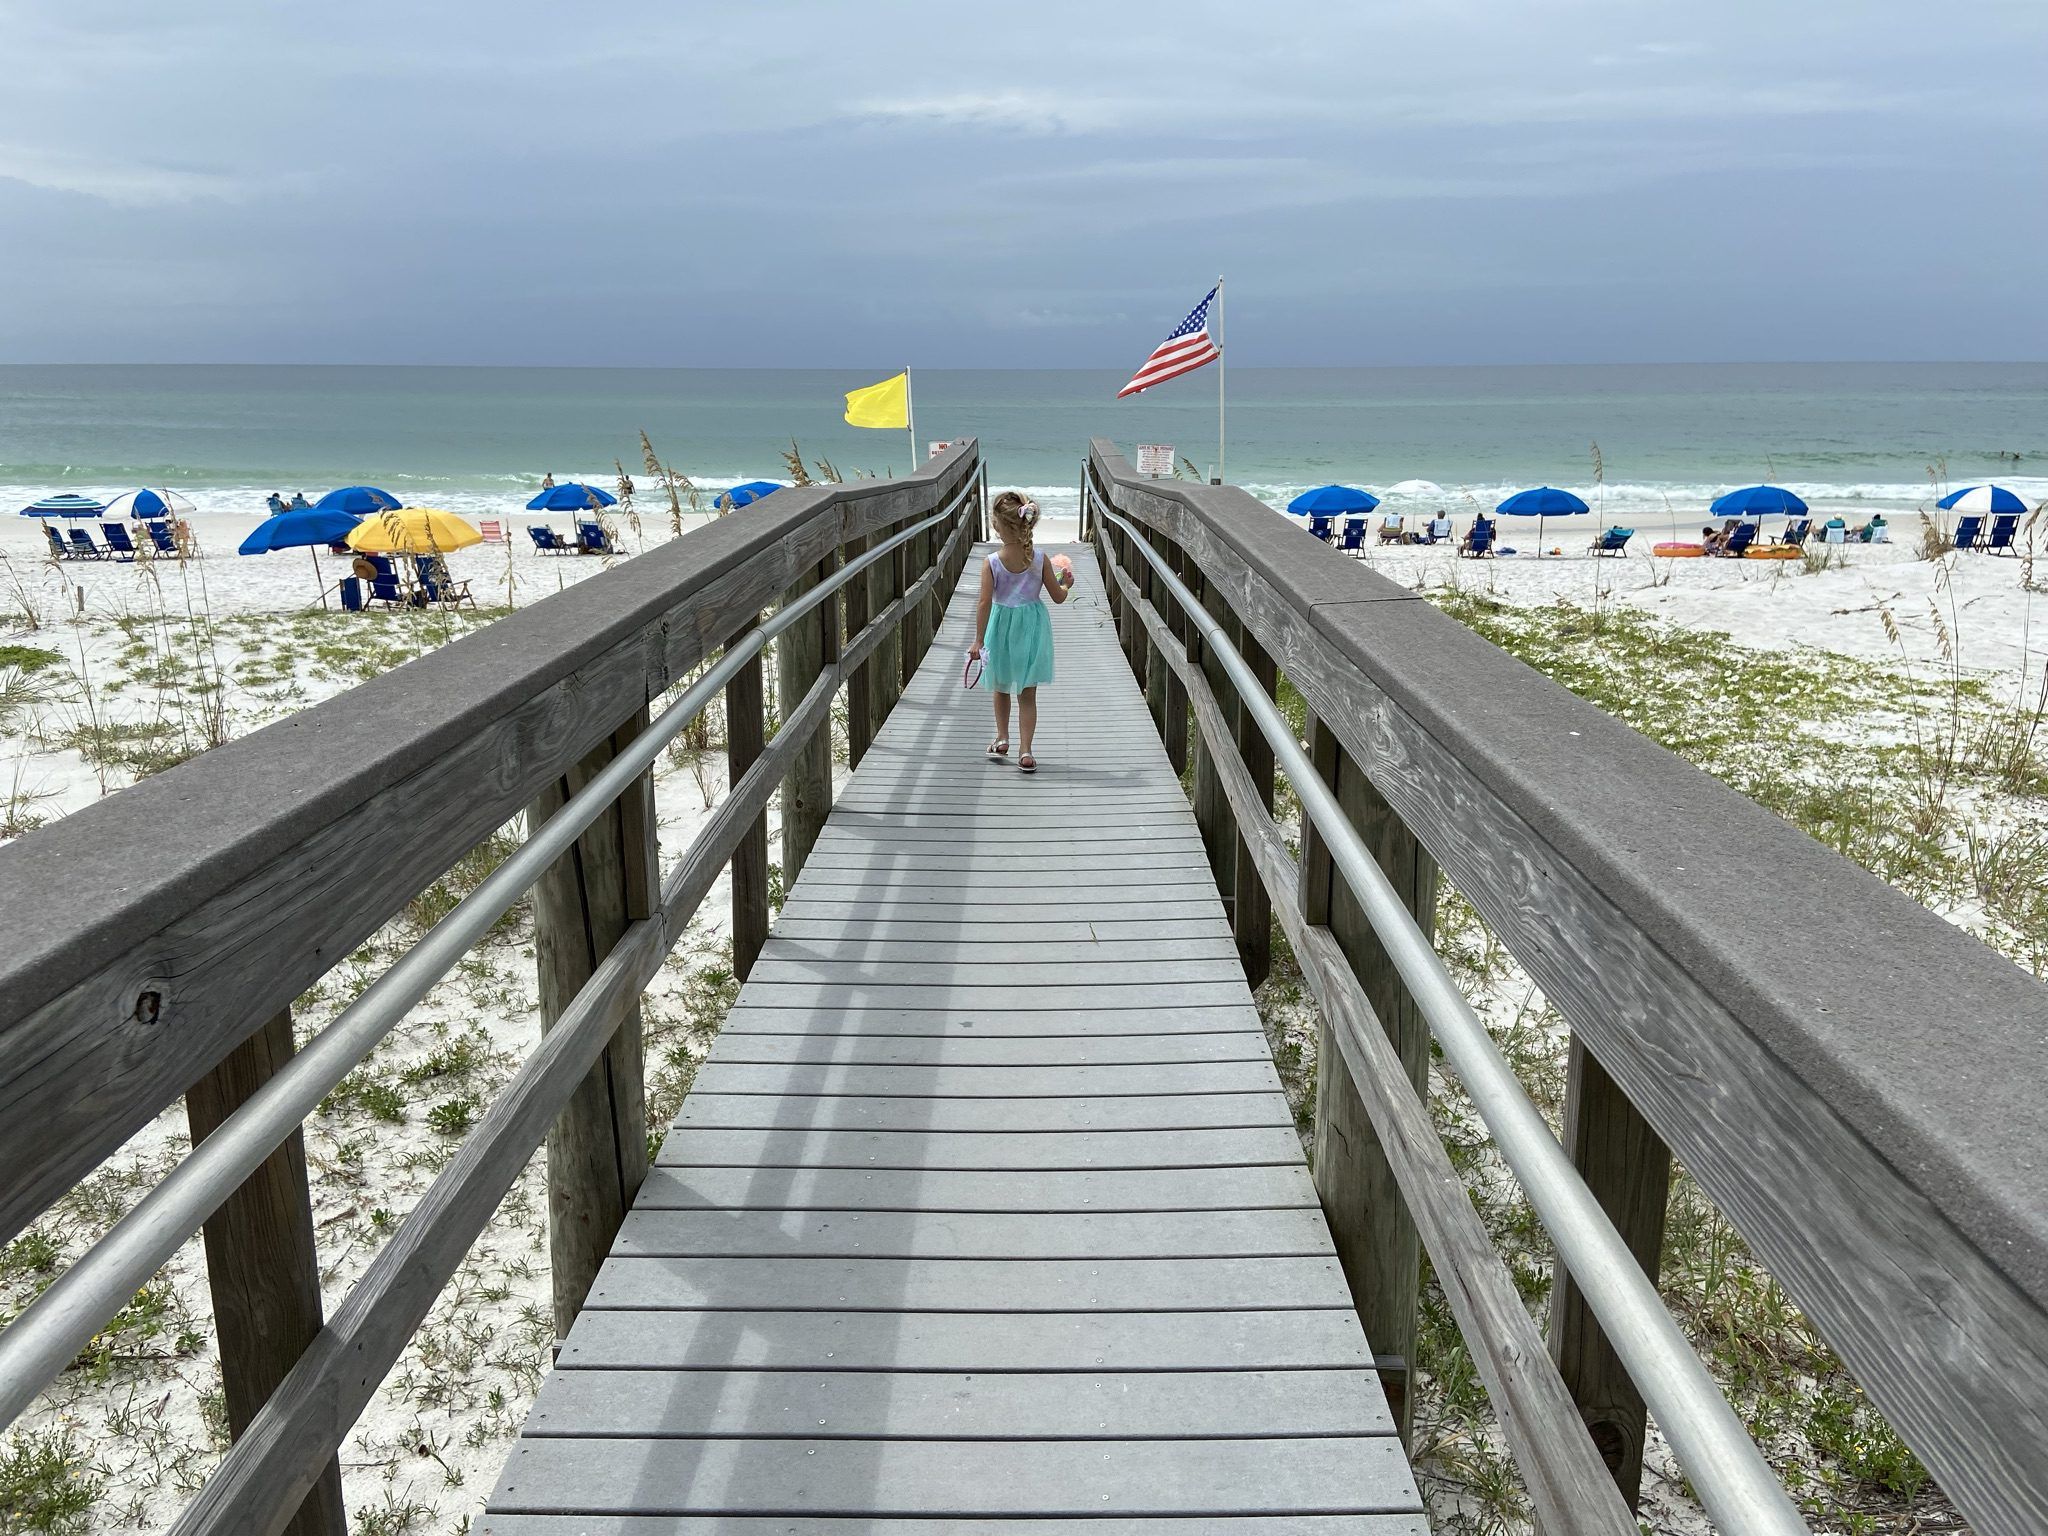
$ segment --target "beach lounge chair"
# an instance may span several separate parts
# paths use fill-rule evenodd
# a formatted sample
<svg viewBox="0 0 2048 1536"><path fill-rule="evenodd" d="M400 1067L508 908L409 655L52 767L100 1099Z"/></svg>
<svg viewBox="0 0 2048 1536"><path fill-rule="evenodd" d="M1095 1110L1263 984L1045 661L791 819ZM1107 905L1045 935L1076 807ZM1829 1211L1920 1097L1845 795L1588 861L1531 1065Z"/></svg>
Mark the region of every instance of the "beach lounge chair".
<svg viewBox="0 0 2048 1536"><path fill-rule="evenodd" d="M59 532L47 523L43 523L43 528L52 558L62 560L73 558L71 549Z"/></svg>
<svg viewBox="0 0 2048 1536"><path fill-rule="evenodd" d="M1423 542L1430 545L1451 541L1454 536L1451 521L1448 516L1439 515L1427 521L1423 537Z"/></svg>
<svg viewBox="0 0 2048 1536"><path fill-rule="evenodd" d="M1363 556L1364 546L1365 523L1363 519L1349 519L1344 524L1341 541L1337 547L1343 552Z"/></svg>
<svg viewBox="0 0 2048 1536"><path fill-rule="evenodd" d="M1326 542L1332 542L1334 529L1333 520L1327 516L1313 516L1309 518L1308 531L1315 537Z"/></svg>
<svg viewBox="0 0 2048 1536"><path fill-rule="evenodd" d="M1811 530L1811 518L1790 521L1783 531L1774 537L1774 541L1784 545L1797 546L1804 546Z"/></svg>
<svg viewBox="0 0 2048 1536"><path fill-rule="evenodd" d="M1404 520L1398 515L1390 514L1382 518L1378 532L1378 543L1405 543L1403 524Z"/></svg>
<svg viewBox="0 0 2048 1536"><path fill-rule="evenodd" d="M1746 520L1738 523L1731 531L1723 553L1726 557L1741 558L1755 539L1760 524Z"/></svg>
<svg viewBox="0 0 2048 1536"><path fill-rule="evenodd" d="M555 555L575 553L577 546L556 534L552 528L538 525L528 525L528 533L538 553Z"/></svg>
<svg viewBox="0 0 2048 1536"><path fill-rule="evenodd" d="M418 594L406 588L394 577L377 577L369 583L368 600L394 607L413 607L424 606L424 599Z"/></svg>
<svg viewBox="0 0 2048 1536"><path fill-rule="evenodd" d="M136 556L137 550L126 527L119 523L108 522L101 525L111 557L121 561L132 561Z"/></svg>
<svg viewBox="0 0 2048 1536"><path fill-rule="evenodd" d="M1982 518L1977 515L1966 515L1959 519L1955 532L1953 547L1959 551L1973 551L1980 548L1980 538L1982 530Z"/></svg>
<svg viewBox="0 0 2048 1536"><path fill-rule="evenodd" d="M143 525L158 553L175 557L179 555L180 551L167 523L160 521L149 521Z"/></svg>
<svg viewBox="0 0 2048 1536"><path fill-rule="evenodd" d="M603 526L595 522L578 523L578 539L579 553L597 555L618 554L617 546L610 541Z"/></svg>
<svg viewBox="0 0 2048 1536"><path fill-rule="evenodd" d="M344 611L353 612L362 612L365 607L363 585L360 579L353 575L342 579L338 584L341 606Z"/></svg>
<svg viewBox="0 0 2048 1536"><path fill-rule="evenodd" d="M106 559L109 553L94 541L88 531L82 528L74 528L68 531L68 536L74 557L84 559Z"/></svg>
<svg viewBox="0 0 2048 1536"><path fill-rule="evenodd" d="M1464 544L1460 545L1459 554L1464 557L1494 557L1494 525L1485 518L1476 518Z"/></svg>
<svg viewBox="0 0 2048 1536"><path fill-rule="evenodd" d="M2001 514L1994 517L1988 541L1985 548L1994 553L2014 553L2013 543L2020 520L2019 514Z"/></svg>
<svg viewBox="0 0 2048 1536"><path fill-rule="evenodd" d="M1625 546L1635 530L1626 528L1607 528L1592 543L1590 547L1592 553L1597 556L1613 555L1625 556Z"/></svg>
<svg viewBox="0 0 2048 1536"><path fill-rule="evenodd" d="M437 555L415 556L415 564L419 589L426 602L456 607L466 603L474 608L475 602L467 579L458 580L453 578L443 560Z"/></svg>

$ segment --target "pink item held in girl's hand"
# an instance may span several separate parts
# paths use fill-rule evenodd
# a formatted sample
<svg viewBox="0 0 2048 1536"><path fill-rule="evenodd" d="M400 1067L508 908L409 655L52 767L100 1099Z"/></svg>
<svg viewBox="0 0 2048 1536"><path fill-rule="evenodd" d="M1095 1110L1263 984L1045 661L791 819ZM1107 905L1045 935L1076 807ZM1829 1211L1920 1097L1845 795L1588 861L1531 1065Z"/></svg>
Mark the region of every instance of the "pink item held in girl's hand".
<svg viewBox="0 0 2048 1536"><path fill-rule="evenodd" d="M967 655L965 666L963 670L963 687L969 690L974 689L980 680L984 665L983 657L971 651Z"/></svg>
<svg viewBox="0 0 2048 1536"><path fill-rule="evenodd" d="M1055 554L1049 560L1058 578L1063 586L1071 588L1076 580L1072 560L1064 554Z"/></svg>

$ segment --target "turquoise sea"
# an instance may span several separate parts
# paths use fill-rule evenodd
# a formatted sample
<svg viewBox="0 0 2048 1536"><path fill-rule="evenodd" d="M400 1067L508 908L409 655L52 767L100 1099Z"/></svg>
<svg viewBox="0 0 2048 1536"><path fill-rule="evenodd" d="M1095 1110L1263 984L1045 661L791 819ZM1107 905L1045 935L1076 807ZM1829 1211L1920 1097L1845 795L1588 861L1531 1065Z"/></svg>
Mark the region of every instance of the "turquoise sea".
<svg viewBox="0 0 2048 1536"><path fill-rule="evenodd" d="M1816 503L1907 509L1928 499L1931 487L1998 479L2036 500L2048 494L2048 364L1599 366L1230 371L1227 478L1277 502L1308 486L1336 480L1382 491L1403 481L1432 482L1447 503L1491 502L1512 488L1547 482L1597 496L1592 445L1598 442L1610 511L1685 509L1728 487L1765 480L1791 485ZM828 458L845 471L902 472L911 460L906 434L850 429L840 418L840 394L877 376L831 371L169 366L0 366L0 507L57 489L107 493L142 484L180 488L209 513L255 513L268 490L320 492L336 484L379 483L412 502L483 512L513 509L545 474L610 482L616 461L641 476L640 429L668 462L708 486L785 476L781 454L794 436L808 459ZM1125 375L1093 371L936 371L914 373L919 439L980 436L996 482L1033 487L1051 512L1071 508L1085 439L1170 443L1205 474L1217 461L1214 371L1206 371L1129 401L1113 399Z"/></svg>

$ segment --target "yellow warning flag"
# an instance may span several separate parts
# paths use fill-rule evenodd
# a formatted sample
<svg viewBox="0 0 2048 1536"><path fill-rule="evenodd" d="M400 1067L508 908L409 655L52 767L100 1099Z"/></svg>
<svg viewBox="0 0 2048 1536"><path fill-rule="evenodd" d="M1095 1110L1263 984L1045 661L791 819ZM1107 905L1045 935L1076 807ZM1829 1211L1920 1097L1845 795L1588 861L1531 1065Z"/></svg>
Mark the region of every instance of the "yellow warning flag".
<svg viewBox="0 0 2048 1536"><path fill-rule="evenodd" d="M907 370L882 382L846 393L845 421L856 427L904 429L908 426L909 381Z"/></svg>

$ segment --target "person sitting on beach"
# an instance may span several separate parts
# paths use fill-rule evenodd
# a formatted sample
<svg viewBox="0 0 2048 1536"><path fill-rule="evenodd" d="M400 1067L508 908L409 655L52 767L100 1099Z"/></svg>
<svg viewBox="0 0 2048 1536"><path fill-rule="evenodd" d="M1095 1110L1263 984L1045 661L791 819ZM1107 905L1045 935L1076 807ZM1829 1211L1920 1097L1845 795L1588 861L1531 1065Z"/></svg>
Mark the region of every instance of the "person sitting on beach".
<svg viewBox="0 0 2048 1536"><path fill-rule="evenodd" d="M1888 542L1885 520L1881 513L1876 513L1858 529L1854 530L1853 537L1864 543Z"/></svg>
<svg viewBox="0 0 2048 1536"><path fill-rule="evenodd" d="M311 505L302 490L296 492L288 505L292 510L310 509Z"/></svg>
<svg viewBox="0 0 2048 1536"><path fill-rule="evenodd" d="M1428 542L1432 544L1451 540L1453 534L1452 521L1447 513L1440 511L1428 523Z"/></svg>
<svg viewBox="0 0 2048 1536"><path fill-rule="evenodd" d="M1712 526L1703 527L1701 538L1702 551L1705 556L1719 556L1726 552L1729 536L1726 531Z"/></svg>
<svg viewBox="0 0 2048 1536"><path fill-rule="evenodd" d="M269 494L266 504L272 515L278 515L287 510L287 506L279 492L274 491Z"/></svg>
<svg viewBox="0 0 2048 1536"><path fill-rule="evenodd" d="M1378 543L1404 543L1403 520L1399 515L1390 514L1383 517L1378 533Z"/></svg>
<svg viewBox="0 0 2048 1536"><path fill-rule="evenodd" d="M1462 553L1472 553L1476 552L1475 539L1479 537L1482 529L1491 530L1491 523L1483 515L1476 518L1459 546Z"/></svg>

